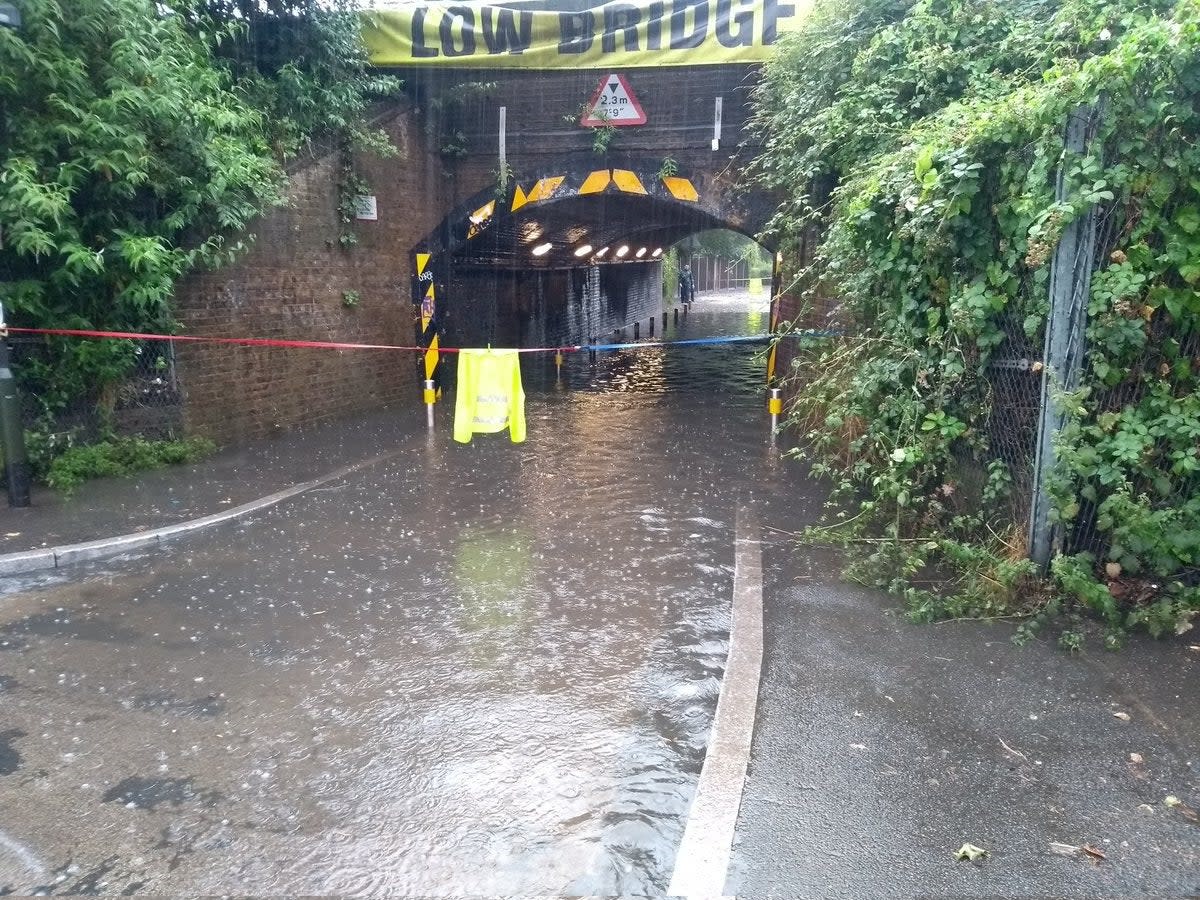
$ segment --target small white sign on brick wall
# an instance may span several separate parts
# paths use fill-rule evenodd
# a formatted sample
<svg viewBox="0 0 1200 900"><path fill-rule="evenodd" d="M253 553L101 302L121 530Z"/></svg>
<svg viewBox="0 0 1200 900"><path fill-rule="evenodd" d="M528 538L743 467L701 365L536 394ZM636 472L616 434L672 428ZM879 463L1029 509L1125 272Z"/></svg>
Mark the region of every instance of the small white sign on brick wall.
<svg viewBox="0 0 1200 900"><path fill-rule="evenodd" d="M364 195L356 198L355 205L355 215L356 219L374 221L378 219L377 197L373 195Z"/></svg>

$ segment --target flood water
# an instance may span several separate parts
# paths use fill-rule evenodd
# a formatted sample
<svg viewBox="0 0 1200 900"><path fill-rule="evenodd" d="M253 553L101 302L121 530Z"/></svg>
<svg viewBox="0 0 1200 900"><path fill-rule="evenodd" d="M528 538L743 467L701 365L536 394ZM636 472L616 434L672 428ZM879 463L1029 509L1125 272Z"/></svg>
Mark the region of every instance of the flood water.
<svg viewBox="0 0 1200 900"><path fill-rule="evenodd" d="M505 436L478 436L466 447L450 440L452 402L443 403L432 436L417 429L390 459L240 523L178 541L163 552L71 570L71 581L11 581L0 604L0 892L404 894L408 895L661 893L665 889L703 758L727 649L737 508L793 495L798 478L769 447L762 347L743 345L635 350L569 358L560 381L549 358L525 359L529 440L516 446ZM766 332L766 300L710 295L667 338Z"/></svg>

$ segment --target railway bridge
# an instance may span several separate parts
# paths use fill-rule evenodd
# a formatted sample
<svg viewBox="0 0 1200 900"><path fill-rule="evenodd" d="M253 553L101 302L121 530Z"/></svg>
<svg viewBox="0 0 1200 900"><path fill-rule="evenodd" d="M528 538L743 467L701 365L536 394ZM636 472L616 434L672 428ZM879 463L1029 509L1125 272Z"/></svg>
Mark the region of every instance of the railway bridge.
<svg viewBox="0 0 1200 900"><path fill-rule="evenodd" d="M721 227L755 236L777 206L746 174L761 146L748 125L751 97L761 68L782 34L798 26L810 7L807 0L644 0L588 5L587 0L516 0L498 5L425 3L363 13L371 64L402 81L402 90L375 118L400 150L393 158L348 158L335 152L296 168L290 207L265 219L250 258L230 269L195 277L181 293L181 317L193 334L251 333L411 344L430 347L417 378L437 376L439 344L512 346L579 344L662 314L665 251L688 235ZM411 394L387 360L324 361L314 388L312 367L279 358L255 359L248 350L239 368L254 390L230 395L227 374L212 365L193 365L188 376L190 421L218 438L254 436L281 425L339 414Z"/></svg>

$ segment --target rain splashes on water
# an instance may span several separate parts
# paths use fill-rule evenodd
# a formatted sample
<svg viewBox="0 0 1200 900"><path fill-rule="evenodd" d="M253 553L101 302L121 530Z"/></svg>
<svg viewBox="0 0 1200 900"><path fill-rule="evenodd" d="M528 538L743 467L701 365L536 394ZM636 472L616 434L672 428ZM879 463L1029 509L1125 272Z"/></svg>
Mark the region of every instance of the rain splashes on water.
<svg viewBox="0 0 1200 900"><path fill-rule="evenodd" d="M42 859L97 873L108 891L395 894L654 893L664 890L701 765L727 648L735 511L785 477L767 443L760 348L741 346L641 350L570 358L560 382L550 359L525 361L529 441L515 446L502 435L455 445L445 418L434 435L414 434L393 458L248 521L173 544L167 553L86 568L83 585L33 581L14 597L25 614L2 619L0 638L19 653L0 654L0 672L21 682L4 696L25 735L13 748L46 772L36 798L12 777L0 781L0 797ZM743 302L691 314L679 336L765 331L765 304ZM30 872L8 864L0 848L0 884L33 891Z"/></svg>

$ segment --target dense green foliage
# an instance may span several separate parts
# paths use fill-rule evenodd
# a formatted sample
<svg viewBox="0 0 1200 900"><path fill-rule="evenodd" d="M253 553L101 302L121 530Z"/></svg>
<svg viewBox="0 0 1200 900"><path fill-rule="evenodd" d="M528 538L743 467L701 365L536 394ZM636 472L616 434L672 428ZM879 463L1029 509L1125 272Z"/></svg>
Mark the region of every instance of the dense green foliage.
<svg viewBox="0 0 1200 900"><path fill-rule="evenodd" d="M860 550L851 571L904 597L915 618L1047 614L1078 602L1104 617L1114 641L1126 627L1143 626L1156 633L1187 628L1200 606L1200 502L1194 490L1200 451L1200 291L1200 120L1200 2L1189 0L1133 3L1098 0L827 0L770 67L758 98L758 122L768 145L761 176L789 197L773 226L785 245L816 229L823 237L817 260L797 278L802 289L839 298L850 335L833 345L811 347L798 363L803 386L794 414L812 437L803 450L837 483L838 519L824 533ZM1024 345L1039 359L1048 301L1049 260L1066 224L1099 208L1103 254L1092 287L1083 388L1058 400L1070 413L1052 493L1067 541L1055 568L1057 591L1037 587L1025 555L1024 523L1031 458L1003 452L997 441L1012 411L998 395L993 361L1002 346ZM1101 132L1085 154L1063 154L1063 130L1071 112L1086 103L1103 109ZM1054 181L1061 165L1069 199L1056 203Z"/></svg>
<svg viewBox="0 0 1200 900"><path fill-rule="evenodd" d="M117 437L90 444L74 446L49 460L46 471L37 473L49 486L67 494L74 492L80 485L89 479L107 477L126 477L143 471L171 465L195 462L211 455L216 449L212 442L201 437L182 440L149 440L139 437Z"/></svg>
<svg viewBox="0 0 1200 900"><path fill-rule="evenodd" d="M371 96L391 85L367 74L365 54L350 7L285 0L262 3L185 2L165 5L143 0L15 0L25 19L21 30L0 29L0 223L5 237L0 254L0 295L16 326L163 331L174 327L170 301L177 280L193 268L225 263L244 248L244 230L255 215L282 200L285 161L321 136L378 149L386 142L363 124ZM104 400L104 389L126 373L135 352L127 341L59 341L49 358L20 370L26 389L40 400L47 417L81 397Z"/></svg>
<svg viewBox="0 0 1200 900"><path fill-rule="evenodd" d="M750 277L769 278L771 273L771 257L767 250L754 240L741 233L726 229L701 232L690 237L679 245L686 247L691 254L718 256L732 262L746 262Z"/></svg>

